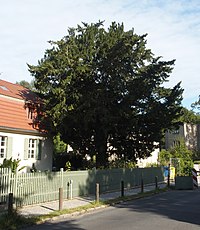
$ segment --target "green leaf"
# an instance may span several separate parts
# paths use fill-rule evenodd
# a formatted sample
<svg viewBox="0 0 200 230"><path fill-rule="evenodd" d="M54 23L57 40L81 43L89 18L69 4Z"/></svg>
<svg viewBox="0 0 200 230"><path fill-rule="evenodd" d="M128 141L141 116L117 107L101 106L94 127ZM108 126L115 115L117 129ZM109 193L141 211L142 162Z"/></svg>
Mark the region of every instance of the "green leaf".
<svg viewBox="0 0 200 230"><path fill-rule="evenodd" d="M37 66L29 65L29 71L35 79L35 85L37 89L44 101L44 105L43 109L45 116L41 122L53 135L60 134L61 140L70 145L76 154L82 154L84 159L86 154L91 156L91 160L95 154L97 167L108 167L108 157L115 153L116 159L120 160L123 154L129 160L136 162L138 157L143 158L148 157L154 149L158 147L157 142L161 141L165 130L172 128L178 124L180 114L183 89L181 87L180 83L171 88L163 87L164 83L167 82L173 69L175 61L163 61L161 57L156 57L149 48L146 47L146 34L142 35L135 34L133 29L125 31L124 25L113 22L106 30L101 22L88 24L84 23L74 28L70 28L66 36L59 41L53 42L49 42L53 48L46 50L43 58L39 61Z"/></svg>

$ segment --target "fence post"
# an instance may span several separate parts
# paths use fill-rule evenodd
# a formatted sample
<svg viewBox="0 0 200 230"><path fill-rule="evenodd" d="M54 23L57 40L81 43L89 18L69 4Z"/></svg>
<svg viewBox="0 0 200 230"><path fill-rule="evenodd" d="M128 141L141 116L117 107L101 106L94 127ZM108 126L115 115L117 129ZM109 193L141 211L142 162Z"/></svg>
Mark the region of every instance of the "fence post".
<svg viewBox="0 0 200 230"><path fill-rule="evenodd" d="M8 213L10 216L13 212L13 193L9 193L8 202Z"/></svg>
<svg viewBox="0 0 200 230"><path fill-rule="evenodd" d="M155 189L158 189L158 176L155 176Z"/></svg>
<svg viewBox="0 0 200 230"><path fill-rule="evenodd" d="M124 181L121 181L121 197L124 197Z"/></svg>
<svg viewBox="0 0 200 230"><path fill-rule="evenodd" d="M73 180L70 180L69 184L70 186L70 198L72 201L73 193Z"/></svg>
<svg viewBox="0 0 200 230"><path fill-rule="evenodd" d="M96 194L95 192L96 196L96 201L98 204L100 195L99 192L100 194L99 183L96 183Z"/></svg>
<svg viewBox="0 0 200 230"><path fill-rule="evenodd" d="M144 184L143 177L141 177L141 193L145 192L144 191Z"/></svg>
<svg viewBox="0 0 200 230"><path fill-rule="evenodd" d="M61 186L63 189L63 173L64 169L62 168L60 168L61 181Z"/></svg>
<svg viewBox="0 0 200 230"><path fill-rule="evenodd" d="M60 212L63 208L63 188L59 188L59 210Z"/></svg>
<svg viewBox="0 0 200 230"><path fill-rule="evenodd" d="M167 183L169 189L170 186L170 163L168 166L168 178Z"/></svg>
<svg viewBox="0 0 200 230"><path fill-rule="evenodd" d="M13 192L14 190L14 196L17 197L18 197L18 172L17 170L15 175L13 175L15 179L14 180L14 187ZM16 207L17 205L17 201L15 201L16 203Z"/></svg>

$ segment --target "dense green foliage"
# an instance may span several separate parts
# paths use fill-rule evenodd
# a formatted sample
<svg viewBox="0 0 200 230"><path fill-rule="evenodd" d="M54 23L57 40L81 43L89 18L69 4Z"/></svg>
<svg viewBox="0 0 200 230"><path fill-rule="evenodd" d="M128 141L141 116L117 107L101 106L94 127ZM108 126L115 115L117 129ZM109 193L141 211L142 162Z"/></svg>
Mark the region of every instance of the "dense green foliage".
<svg viewBox="0 0 200 230"><path fill-rule="evenodd" d="M103 27L101 22L94 24L84 24L75 28L70 28L67 35L58 42L49 41L53 48L46 50L44 57L39 61L37 66L29 65L29 70L35 79L35 85L44 102L44 110L46 115L43 122L53 134L60 133L61 139L72 147L74 151L84 155L87 154L91 156L91 160L96 154L96 167L108 166L108 156L115 153L119 160L124 155L127 160L136 161L136 158L148 157L153 150L157 147L155 143L160 141L164 130L174 126L180 114L182 95L183 91L179 83L172 88L165 88L163 85L168 79L173 68L174 60L170 61L162 61L160 57L156 57L152 54L151 50L146 48L146 35L139 35L135 34L133 29L128 31L124 31L124 26L120 24L112 23L106 31Z"/></svg>
<svg viewBox="0 0 200 230"><path fill-rule="evenodd" d="M200 115L191 110L185 109L187 108L182 108L180 120L180 122L185 123L196 124L200 124Z"/></svg>
<svg viewBox="0 0 200 230"><path fill-rule="evenodd" d="M173 147L168 150L163 149L163 150L160 151L159 156L159 161L161 165L167 166L169 163L176 168L176 173L179 175L191 175L191 170L193 167L193 161L192 156L193 158L193 152L186 147L184 140L180 139L179 144L177 144Z"/></svg>
<svg viewBox="0 0 200 230"><path fill-rule="evenodd" d="M200 110L200 94L198 100L193 103L192 104L191 106L193 109Z"/></svg>
<svg viewBox="0 0 200 230"><path fill-rule="evenodd" d="M12 159L12 157L9 159L4 158L6 159L4 159L2 165L1 163L0 168L10 168L13 173L17 173L15 172L20 171L24 169L26 167L24 166L20 168L19 169L20 161L21 160Z"/></svg>
<svg viewBox="0 0 200 230"><path fill-rule="evenodd" d="M63 142L60 138L60 134L58 132L53 138L54 150L54 154L65 153L67 150L67 144Z"/></svg>
<svg viewBox="0 0 200 230"><path fill-rule="evenodd" d="M32 80L29 84L29 82L25 80L21 80L21 81L15 83L22 86L26 88L31 90L35 90L34 84L34 80Z"/></svg>

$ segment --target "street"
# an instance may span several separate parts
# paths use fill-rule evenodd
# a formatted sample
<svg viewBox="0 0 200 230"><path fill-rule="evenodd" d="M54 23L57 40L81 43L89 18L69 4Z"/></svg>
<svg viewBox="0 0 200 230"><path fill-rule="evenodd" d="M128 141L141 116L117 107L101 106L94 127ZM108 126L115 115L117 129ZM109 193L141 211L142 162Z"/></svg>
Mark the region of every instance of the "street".
<svg viewBox="0 0 200 230"><path fill-rule="evenodd" d="M48 222L44 224L27 228L30 230L62 230L66 229L77 230L107 230L105 229L114 230L142 230L146 229L151 230L163 230L167 229L174 230L200 230L200 190L192 190L178 191L174 190L171 191L148 197L120 204L96 211L84 215L65 219L61 218L52 222Z"/></svg>

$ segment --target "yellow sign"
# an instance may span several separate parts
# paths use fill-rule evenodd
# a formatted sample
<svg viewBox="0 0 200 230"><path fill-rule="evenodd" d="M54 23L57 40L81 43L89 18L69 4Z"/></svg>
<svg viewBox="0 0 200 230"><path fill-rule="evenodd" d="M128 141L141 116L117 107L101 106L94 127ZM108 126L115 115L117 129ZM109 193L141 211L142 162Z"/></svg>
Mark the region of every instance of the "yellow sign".
<svg viewBox="0 0 200 230"><path fill-rule="evenodd" d="M170 179L174 180L175 178L175 167L170 167Z"/></svg>

